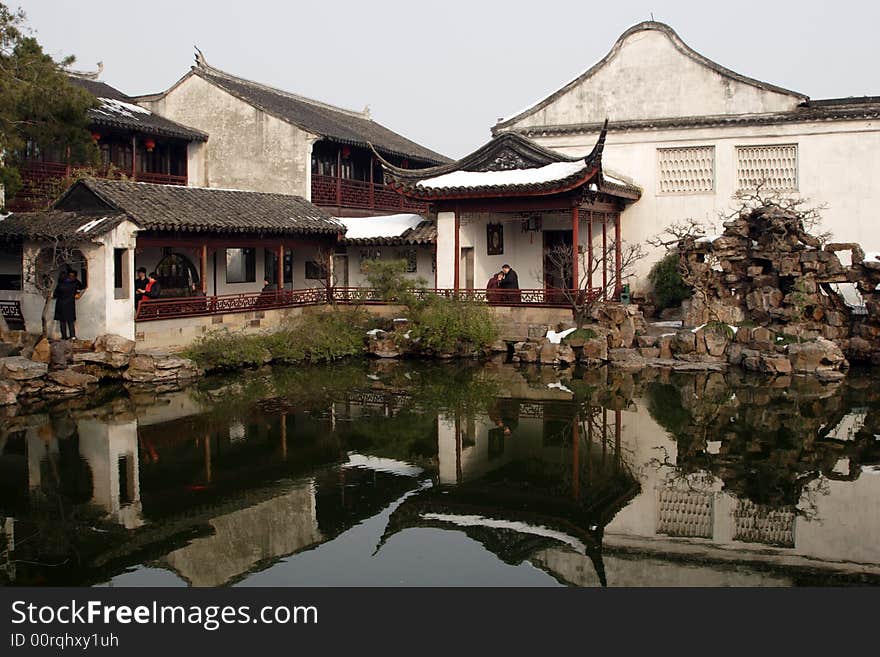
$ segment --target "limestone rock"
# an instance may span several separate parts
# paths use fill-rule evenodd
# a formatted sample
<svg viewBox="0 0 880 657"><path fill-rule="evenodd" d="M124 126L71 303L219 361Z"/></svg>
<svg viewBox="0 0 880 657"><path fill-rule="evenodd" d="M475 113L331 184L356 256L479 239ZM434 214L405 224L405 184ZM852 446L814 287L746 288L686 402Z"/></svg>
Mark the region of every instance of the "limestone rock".
<svg viewBox="0 0 880 657"><path fill-rule="evenodd" d="M576 362L577 358L573 348L569 345L565 344L560 344L557 350L557 361L561 364L570 365Z"/></svg>
<svg viewBox="0 0 880 657"><path fill-rule="evenodd" d="M135 350L136 342L114 334L106 334L97 337L94 342L93 349L96 352L106 352L122 354L130 354Z"/></svg>
<svg viewBox="0 0 880 657"><path fill-rule="evenodd" d="M841 350L835 343L823 338L819 338L815 341L788 345L788 354L793 370L799 373L815 373L819 371L831 371L849 368L848 364Z"/></svg>
<svg viewBox="0 0 880 657"><path fill-rule="evenodd" d="M672 347L675 336L672 334L667 334L659 337L657 343L660 353L659 357L663 359L672 359Z"/></svg>
<svg viewBox="0 0 880 657"><path fill-rule="evenodd" d="M54 368L60 368L67 367L71 360L73 352L72 346L68 340L62 340L51 343L50 358L50 366Z"/></svg>
<svg viewBox="0 0 880 657"><path fill-rule="evenodd" d="M4 378L19 381L27 381L44 377L49 369L47 363L41 363L19 356L12 356L0 359L0 378Z"/></svg>
<svg viewBox="0 0 880 657"><path fill-rule="evenodd" d="M135 383L164 383L190 380L202 376L203 372L193 361L171 354L137 354L131 357L129 368L124 372L123 377L127 381Z"/></svg>
<svg viewBox="0 0 880 657"><path fill-rule="evenodd" d="M95 364L112 369L120 369L128 365L130 355L116 352L101 351L103 352L90 352L74 353L73 358L73 363L82 363Z"/></svg>
<svg viewBox="0 0 880 657"><path fill-rule="evenodd" d="M584 344L581 354L581 359L587 361L608 361L608 342L604 335L587 340Z"/></svg>
<svg viewBox="0 0 880 657"><path fill-rule="evenodd" d="M792 365L788 358L779 354L775 356L766 354L761 354L759 358L759 371L769 374L788 374L792 372Z"/></svg>
<svg viewBox="0 0 880 657"><path fill-rule="evenodd" d="M546 341L540 348L539 353L539 361L543 364L551 364L556 362L558 349L558 345Z"/></svg>
<svg viewBox="0 0 880 657"><path fill-rule="evenodd" d="M30 359L36 362L49 364L51 361L51 346L48 340L44 337L35 345L32 353Z"/></svg>
<svg viewBox="0 0 880 657"><path fill-rule="evenodd" d="M85 388L98 383L98 378L87 374L68 369L63 370L53 371L48 374L47 378L57 384L63 386L70 388Z"/></svg>
<svg viewBox="0 0 880 657"><path fill-rule="evenodd" d="M677 332L673 337L671 347L673 353L685 354L692 353L696 348L696 336L692 331L685 329Z"/></svg>
<svg viewBox="0 0 880 657"><path fill-rule="evenodd" d="M16 403L21 387L16 381L3 379L5 380L0 380L0 405L10 405Z"/></svg>

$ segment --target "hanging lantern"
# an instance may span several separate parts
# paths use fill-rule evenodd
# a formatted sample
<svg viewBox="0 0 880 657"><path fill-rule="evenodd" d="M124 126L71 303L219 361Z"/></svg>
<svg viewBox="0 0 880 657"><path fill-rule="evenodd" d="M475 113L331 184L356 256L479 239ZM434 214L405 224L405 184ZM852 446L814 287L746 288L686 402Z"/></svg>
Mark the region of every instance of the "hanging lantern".
<svg viewBox="0 0 880 657"><path fill-rule="evenodd" d="M401 163L401 168L409 168L409 160L407 159L403 159Z"/></svg>
<svg viewBox="0 0 880 657"><path fill-rule="evenodd" d="M97 142L101 138L101 134L96 132L93 132L91 135L92 139Z"/></svg>
<svg viewBox="0 0 880 657"><path fill-rule="evenodd" d="M151 138L147 138L144 143L147 151L151 152L155 149L156 144L155 140Z"/></svg>
<svg viewBox="0 0 880 657"><path fill-rule="evenodd" d="M350 147L348 146L343 146L341 151L341 155L343 159L347 159L349 158L351 153L350 151Z"/></svg>

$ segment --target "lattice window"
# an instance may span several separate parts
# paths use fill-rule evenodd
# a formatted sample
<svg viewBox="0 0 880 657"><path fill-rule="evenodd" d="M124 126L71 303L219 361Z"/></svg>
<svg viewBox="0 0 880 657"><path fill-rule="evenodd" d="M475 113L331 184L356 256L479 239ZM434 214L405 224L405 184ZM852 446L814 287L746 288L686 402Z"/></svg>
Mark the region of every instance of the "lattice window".
<svg viewBox="0 0 880 657"><path fill-rule="evenodd" d="M764 190L783 191L796 191L798 187L798 161L796 144L783 144L779 145L743 146L737 147L737 179L739 190L754 190L760 185Z"/></svg>
<svg viewBox="0 0 880 657"><path fill-rule="evenodd" d="M793 507L786 507L774 508L763 505L759 505L747 500L739 500L735 512L735 527L734 540L783 547L794 547L794 527L795 513Z"/></svg>
<svg viewBox="0 0 880 657"><path fill-rule="evenodd" d="M406 271L409 273L413 273L417 271L417 249L413 247L405 249L403 254L405 259L407 263L407 267Z"/></svg>
<svg viewBox="0 0 880 657"><path fill-rule="evenodd" d="M359 255L359 265L360 273L366 273L366 264L371 260L377 260L381 259L381 250L376 248L371 248L367 249L361 249Z"/></svg>
<svg viewBox="0 0 880 657"><path fill-rule="evenodd" d="M662 194L706 193L714 191L714 178L715 150L714 146L697 146L695 147L665 148L657 148L658 158L658 191Z"/></svg>
<svg viewBox="0 0 880 657"><path fill-rule="evenodd" d="M712 538L713 532L713 517L712 494L672 490L660 490L659 495L659 513L657 533L675 537L687 537Z"/></svg>

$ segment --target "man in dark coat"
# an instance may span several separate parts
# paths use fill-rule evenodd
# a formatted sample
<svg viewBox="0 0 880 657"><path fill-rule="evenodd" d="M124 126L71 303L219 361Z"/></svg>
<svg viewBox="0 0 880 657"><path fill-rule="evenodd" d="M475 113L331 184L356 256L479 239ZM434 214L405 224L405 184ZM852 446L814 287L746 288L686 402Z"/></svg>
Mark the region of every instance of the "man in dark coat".
<svg viewBox="0 0 880 657"><path fill-rule="evenodd" d="M144 291L148 281L146 268L140 267L137 271L134 285L135 295L134 293L135 305L135 310L139 306L140 302L144 295Z"/></svg>
<svg viewBox="0 0 880 657"><path fill-rule="evenodd" d="M520 301L520 297L518 277L516 271L511 268L509 264L504 264L502 267L504 278L500 281L499 286L504 292L504 299L509 303Z"/></svg>
<svg viewBox="0 0 880 657"><path fill-rule="evenodd" d="M54 292L54 297L56 301L54 319L60 322L61 335L64 340L75 338L76 306L76 300L80 298L81 292L84 288L82 282L78 280L76 271L71 270L61 277Z"/></svg>

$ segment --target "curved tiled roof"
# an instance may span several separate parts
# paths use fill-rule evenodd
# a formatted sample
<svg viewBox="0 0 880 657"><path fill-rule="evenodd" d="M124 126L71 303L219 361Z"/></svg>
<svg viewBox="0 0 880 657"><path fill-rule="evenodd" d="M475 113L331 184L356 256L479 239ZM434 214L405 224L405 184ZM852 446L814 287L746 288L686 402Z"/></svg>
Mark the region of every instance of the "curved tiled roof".
<svg viewBox="0 0 880 657"><path fill-rule="evenodd" d="M77 210L75 192L84 187L109 207L127 215L143 230L230 233L307 234L337 235L346 231L343 224L313 204L298 196L246 191L192 187L100 179L84 179L72 186L56 203L56 208L62 210Z"/></svg>
<svg viewBox="0 0 880 657"><path fill-rule="evenodd" d="M39 240L63 238L68 242L79 241L85 242L94 237L105 234L127 219L126 214L118 212L104 213L82 213L71 211L50 210L45 212L23 213L14 213L0 220L0 240L34 239Z"/></svg>
<svg viewBox="0 0 880 657"><path fill-rule="evenodd" d="M337 142L366 147L370 142L387 154L434 163L446 163L450 159L432 150L428 149L372 120L367 113L348 110L232 75L207 64L203 56L198 55L197 62L188 75L196 75L243 101L284 121L295 125L306 131Z"/></svg>
<svg viewBox="0 0 880 657"><path fill-rule="evenodd" d="M88 111L89 117L94 125L134 130L143 133L168 136L197 141L206 141L208 137L207 133L193 129L160 116L134 104L134 99L105 83L73 76L67 76L70 82L95 96L100 105Z"/></svg>
<svg viewBox="0 0 880 657"><path fill-rule="evenodd" d="M456 162L420 170L402 169L382 160L386 173L386 182L400 192L414 199L471 198L491 196L547 195L568 191L595 179L596 189L631 198L638 198L642 192L638 187L624 180L605 180L601 174L601 162L605 139L603 128L592 151L584 157L569 157L543 147L513 132L502 133L480 148Z"/></svg>

